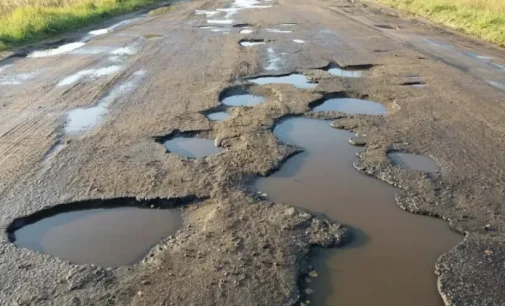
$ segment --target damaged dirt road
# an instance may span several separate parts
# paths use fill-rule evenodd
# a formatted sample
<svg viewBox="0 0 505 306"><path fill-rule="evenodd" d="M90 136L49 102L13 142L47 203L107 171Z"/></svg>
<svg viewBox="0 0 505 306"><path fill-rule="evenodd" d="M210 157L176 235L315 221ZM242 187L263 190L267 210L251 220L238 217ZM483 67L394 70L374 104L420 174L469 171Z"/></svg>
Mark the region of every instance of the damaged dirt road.
<svg viewBox="0 0 505 306"><path fill-rule="evenodd" d="M356 219L316 209L325 200L340 206L347 198L325 192L347 180L327 170L324 188L308 190L304 184L291 190L302 194L283 204L254 187L259 178L274 174L296 156L303 149L310 153L310 148L277 139L274 130L293 116L319 120L328 120L336 132L352 130L350 143L362 148L354 159L345 163L377 183L396 195L390 206L411 220L435 221L436 230L422 231L415 240L391 247L391 256L404 249L424 250L440 244L439 258L428 261L427 278L407 269L419 263L410 257L397 258L398 270L361 269L352 287L349 303L361 305L505 305L505 209L503 203L505 196L505 56L502 50L417 22L400 19L368 5L344 1L254 0L177 2L175 11L156 15L139 15L100 29L92 29L58 43L4 57L0 63L0 217L3 233L0 243L0 305L308 305L346 305L331 293L346 282L346 278L335 278L339 271L325 272L311 252L316 247L356 248L360 231L354 227L360 215L369 216L367 208L355 209ZM47 240L36 245L18 247L17 231L45 218L85 209L111 209L119 207L178 210L170 219L183 218L178 231L157 227L154 247L144 246L136 263L104 266L71 263L77 261L52 253ZM366 99L382 104L374 107L375 114L363 114L350 107L322 112L315 111L326 99ZM434 171L421 171L402 166L388 157L394 151L427 155L437 163ZM393 231L366 232L367 219L359 221L370 243L408 230L385 214L375 220ZM417 291L399 277L422 280L423 286L434 292L434 299L394 299L403 293ZM93 235L106 237L97 250L116 241L106 239L110 229L83 223L77 232L97 228ZM139 232L150 232L154 224L133 222L125 215L119 220L104 218L105 222L135 224ZM384 201L374 197L374 191L354 184L353 191L367 195L369 206ZM394 285L379 298L371 288L389 282ZM213 140L216 148L180 137ZM107 249L113 261L127 249ZM324 274L331 284L309 285ZM444 243L435 242L438 230L441 236L454 235ZM447 221L400 211L400 207L416 214L436 216ZM191 155L195 148L206 154ZM134 235L130 240L151 238Z"/></svg>

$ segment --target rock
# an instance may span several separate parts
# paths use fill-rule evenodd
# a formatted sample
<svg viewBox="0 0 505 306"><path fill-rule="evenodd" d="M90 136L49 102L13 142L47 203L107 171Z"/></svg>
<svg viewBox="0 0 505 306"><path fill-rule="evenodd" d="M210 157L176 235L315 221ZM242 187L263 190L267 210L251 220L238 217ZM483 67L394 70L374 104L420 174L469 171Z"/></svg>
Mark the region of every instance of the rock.
<svg viewBox="0 0 505 306"><path fill-rule="evenodd" d="M309 271L309 276L313 278L318 277L318 275L316 271L314 270L310 272Z"/></svg>
<svg viewBox="0 0 505 306"><path fill-rule="evenodd" d="M495 227L490 224L488 224L485 226L485 230L488 231L495 231L496 229Z"/></svg>

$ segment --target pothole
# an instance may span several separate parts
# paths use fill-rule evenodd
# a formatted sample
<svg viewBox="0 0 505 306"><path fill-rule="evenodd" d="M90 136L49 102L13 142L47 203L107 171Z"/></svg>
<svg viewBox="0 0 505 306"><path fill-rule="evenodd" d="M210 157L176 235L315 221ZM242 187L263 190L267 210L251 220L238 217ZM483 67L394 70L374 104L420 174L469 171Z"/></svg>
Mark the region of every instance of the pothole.
<svg viewBox="0 0 505 306"><path fill-rule="evenodd" d="M289 84L301 89L310 89L317 88L318 84L308 79L305 75L297 73L292 73L292 74L276 76L270 76L260 77L248 79L248 81L257 84L261 85L266 84Z"/></svg>
<svg viewBox="0 0 505 306"><path fill-rule="evenodd" d="M208 17L212 16L219 13L218 11L214 11L200 10L196 10L195 13L197 15L206 15Z"/></svg>
<svg viewBox="0 0 505 306"><path fill-rule="evenodd" d="M265 44L266 42L262 39L254 39L252 40L241 40L240 39L239 44L244 47L248 47Z"/></svg>
<svg viewBox="0 0 505 306"><path fill-rule="evenodd" d="M98 125L104 118L108 112L108 109L110 105L123 95L132 92L137 87L145 75L145 71L140 71L135 72L122 83L109 89L106 95L99 99L96 106L85 108L78 108L68 112L64 128L65 134L74 134L87 131Z"/></svg>
<svg viewBox="0 0 505 306"><path fill-rule="evenodd" d="M391 152L387 154L393 163L409 169L430 173L436 172L440 172L440 168L435 162L435 161L428 157L421 155L399 152Z"/></svg>
<svg viewBox="0 0 505 306"><path fill-rule="evenodd" d="M426 84L424 82L418 81L408 81L410 82L406 82L402 83L402 86L408 86L418 88L426 87Z"/></svg>
<svg viewBox="0 0 505 306"><path fill-rule="evenodd" d="M150 40L155 40L162 39L163 37L163 35L157 34L146 34L142 36L144 37L143 38Z"/></svg>
<svg viewBox="0 0 505 306"><path fill-rule="evenodd" d="M361 149L348 144L349 132L332 128L327 121L302 118L289 118L274 127L274 133L281 142L302 147L304 151L288 159L279 171L266 178L260 178L256 185L257 190L266 193L272 201L285 203L328 216L330 218L351 225L354 240L348 245L335 250L315 249L316 256L312 261L314 272L310 273L313 277L302 277L301 282L307 294L302 301L309 300L311 305L382 305L395 306L414 305L444 305L436 288L436 277L433 272L436 259L462 240L463 236L451 231L446 221L404 212L395 202L396 188L381 181L362 174L352 167L356 155Z"/></svg>
<svg viewBox="0 0 505 306"><path fill-rule="evenodd" d="M222 91L219 97L219 101L223 104L229 106L252 106L264 103L267 100L262 96L250 93L248 88L244 86L237 86L235 87L231 87Z"/></svg>
<svg viewBox="0 0 505 306"><path fill-rule="evenodd" d="M204 157L214 155L223 151L223 149L215 145L215 141L210 139L206 139L202 133L194 132L184 132L176 131L169 135L164 137L157 137L156 141L163 144L167 148L168 152L183 156L191 159Z"/></svg>
<svg viewBox="0 0 505 306"><path fill-rule="evenodd" d="M395 25L396 26L393 26L385 24L378 24L374 26L381 29L398 30L399 28L399 27Z"/></svg>
<svg viewBox="0 0 505 306"><path fill-rule="evenodd" d="M206 116L209 120L214 121L224 121L230 118L232 116L226 112L222 111L218 111L216 112L212 112L207 114Z"/></svg>
<svg viewBox="0 0 505 306"><path fill-rule="evenodd" d="M247 28L251 25L247 23L239 23L232 26L235 28Z"/></svg>
<svg viewBox="0 0 505 306"><path fill-rule="evenodd" d="M374 66L372 65L356 65L343 67L335 63L330 63L324 70L328 71L328 73L334 76L352 78L358 78L363 77L364 74Z"/></svg>
<svg viewBox="0 0 505 306"><path fill-rule="evenodd" d="M230 25L235 21L231 20L228 20L229 19L225 20L207 20L207 23L210 24L217 24L226 25Z"/></svg>
<svg viewBox="0 0 505 306"><path fill-rule="evenodd" d="M285 30L277 29L269 28L264 30L271 33L293 33L293 31L291 30Z"/></svg>
<svg viewBox="0 0 505 306"><path fill-rule="evenodd" d="M334 93L332 94L328 94L321 99L315 101L310 104L311 107L314 112L318 112L335 111L350 114L376 115L380 115L385 114L387 110L385 106L380 103L368 100L353 98L348 97L345 93Z"/></svg>
<svg viewBox="0 0 505 306"><path fill-rule="evenodd" d="M489 80L485 82L489 83L488 84L498 89L503 90L505 91L505 83L498 82L496 81Z"/></svg>
<svg viewBox="0 0 505 306"><path fill-rule="evenodd" d="M71 43L65 44L60 46L56 48L35 51L29 54L28 57L36 58L41 57L46 57L58 55L70 52L83 46L87 43L83 42L73 42Z"/></svg>
<svg viewBox="0 0 505 306"><path fill-rule="evenodd" d="M117 198L105 200L92 200L58 205L15 220L7 229L8 239L18 247L30 249L66 260L76 264L93 264L104 267L114 267L133 264L143 258L149 251L151 247L167 237L174 234L181 226L181 220L180 211L171 207L176 205L189 203L192 199L162 199L140 200L132 198Z"/></svg>
<svg viewBox="0 0 505 306"><path fill-rule="evenodd" d="M57 86L67 86L78 82L83 79L89 78L93 79L110 75L117 73L121 70L121 66L117 65L111 65L111 66L94 69L89 69L83 70L71 75L66 77L59 82L58 82Z"/></svg>

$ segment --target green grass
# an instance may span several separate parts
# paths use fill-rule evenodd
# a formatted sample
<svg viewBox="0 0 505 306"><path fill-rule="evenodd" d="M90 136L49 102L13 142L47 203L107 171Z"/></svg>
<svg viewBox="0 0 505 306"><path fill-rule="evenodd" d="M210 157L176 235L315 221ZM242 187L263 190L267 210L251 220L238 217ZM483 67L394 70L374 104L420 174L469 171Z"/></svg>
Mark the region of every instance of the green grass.
<svg viewBox="0 0 505 306"><path fill-rule="evenodd" d="M47 0L41 3L40 0L17 0L20 1L18 6L12 6L0 5L0 51L10 49L14 47L38 41L97 22L101 21L116 15L127 13L161 1L157 0L75 0L64 2L57 0ZM10 0L0 0L1 2Z"/></svg>
<svg viewBox="0 0 505 306"><path fill-rule="evenodd" d="M505 48L505 0L374 0L380 3L426 18L447 26L481 38L499 45Z"/></svg>

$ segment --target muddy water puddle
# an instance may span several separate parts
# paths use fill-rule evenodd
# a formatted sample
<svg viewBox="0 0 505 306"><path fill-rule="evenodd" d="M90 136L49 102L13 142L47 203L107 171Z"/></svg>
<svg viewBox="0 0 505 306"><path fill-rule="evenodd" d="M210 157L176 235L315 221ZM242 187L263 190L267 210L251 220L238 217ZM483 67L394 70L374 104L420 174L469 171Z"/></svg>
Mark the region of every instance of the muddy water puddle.
<svg viewBox="0 0 505 306"><path fill-rule="evenodd" d="M28 57L38 58L39 57L45 57L54 56L67 53L83 46L87 43L84 42L75 42L71 43L65 44L55 48L43 50L35 51L29 54Z"/></svg>
<svg viewBox="0 0 505 306"><path fill-rule="evenodd" d="M264 103L265 102L265 98L261 96L250 94L239 94L235 95L232 95L225 98L220 101L224 104L230 106L252 106Z"/></svg>
<svg viewBox="0 0 505 306"><path fill-rule="evenodd" d="M230 118L232 116L226 112L222 112L223 111L219 112L215 112L207 114L207 118L212 121L224 121Z"/></svg>
<svg viewBox="0 0 505 306"><path fill-rule="evenodd" d="M290 118L275 126L274 133L281 142L302 147L305 151L289 159L280 170L269 177L260 179L256 185L256 189L266 193L271 200L300 207L350 225L353 232L353 242L343 248L314 251L321 256L314 257L313 264L318 275L305 284L309 293L302 301L309 300L311 305L337 306L342 305L398 306L413 305L444 305L436 289L436 278L434 274L434 265L438 257L461 241L463 237L450 230L447 223L439 219L416 215L404 211L396 205L394 197L398 190L383 182L359 173L352 165L359 148L348 145L348 139L352 136L349 132L334 129L325 121L301 118Z"/></svg>
<svg viewBox="0 0 505 306"><path fill-rule="evenodd" d="M332 111L345 112L343 113L354 114L379 115L386 113L386 108L382 104L375 102L367 100L350 98L334 98L332 99L327 99L321 104L313 108L313 111L317 112Z"/></svg>
<svg viewBox="0 0 505 306"><path fill-rule="evenodd" d="M430 158L426 156L408 153L396 152L392 152L388 154L393 163L409 169L430 173L433 172L439 172L440 168L435 162L435 161Z"/></svg>
<svg viewBox="0 0 505 306"><path fill-rule="evenodd" d="M246 47L250 47L260 45L266 44L266 42L262 40L241 40L240 43L241 46Z"/></svg>
<svg viewBox="0 0 505 306"><path fill-rule="evenodd" d="M307 77L301 74L294 73L294 74L285 75L281 76L264 77L252 78L248 81L259 85L268 84L289 84L301 89L311 89L316 88L318 84L309 80Z"/></svg>
<svg viewBox="0 0 505 306"><path fill-rule="evenodd" d="M19 247L26 248L51 255L78 264L93 264L104 267L113 267L133 264L141 259L147 254L151 247L167 237L174 234L181 225L180 211L173 209L154 209L131 207L121 207L117 208L80 210L64 212L50 216L16 230L14 243Z"/></svg>
<svg viewBox="0 0 505 306"><path fill-rule="evenodd" d="M163 142L168 151L172 153L190 158L199 158L216 154L224 150L216 146L213 140L205 139L196 137L186 136L182 136L180 137L175 137L169 140Z"/></svg>
<svg viewBox="0 0 505 306"><path fill-rule="evenodd" d="M367 67L350 67L349 68L341 67L338 65L331 63L327 68L328 73L334 76L350 78L362 78L369 69L368 65Z"/></svg>

